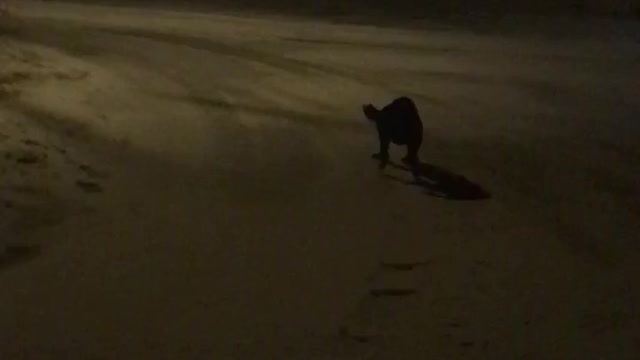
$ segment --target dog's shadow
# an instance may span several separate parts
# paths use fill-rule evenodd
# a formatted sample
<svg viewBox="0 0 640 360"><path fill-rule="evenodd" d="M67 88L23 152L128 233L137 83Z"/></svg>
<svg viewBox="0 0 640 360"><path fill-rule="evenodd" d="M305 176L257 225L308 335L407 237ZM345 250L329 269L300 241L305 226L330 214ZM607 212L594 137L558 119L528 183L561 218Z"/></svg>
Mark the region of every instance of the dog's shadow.
<svg viewBox="0 0 640 360"><path fill-rule="evenodd" d="M422 187L428 195L452 200L465 201L472 201L485 200L490 198L491 194L481 186L472 182L463 176L454 173L446 169L434 165L421 162L418 169L420 179L416 181L408 181L386 173L385 176L392 179L403 183ZM410 171L409 167L390 161L388 166L406 171Z"/></svg>

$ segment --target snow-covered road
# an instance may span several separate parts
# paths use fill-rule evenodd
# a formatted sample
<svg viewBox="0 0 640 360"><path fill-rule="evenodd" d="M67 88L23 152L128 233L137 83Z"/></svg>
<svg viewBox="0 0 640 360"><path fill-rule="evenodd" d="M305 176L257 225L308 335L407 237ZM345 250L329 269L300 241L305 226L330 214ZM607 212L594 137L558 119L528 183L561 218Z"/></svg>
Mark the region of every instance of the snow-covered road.
<svg viewBox="0 0 640 360"><path fill-rule="evenodd" d="M640 138L639 44L627 38L503 36L448 30L406 30L294 20L31 2L12 3L13 19L0 29L0 131L1 202L0 243L8 249L0 260L0 359L630 359L640 351L639 292L631 276L638 273ZM416 100L425 124L425 143L421 151L425 186L406 185L411 174L394 166L381 175L369 155L376 151L375 134L360 112L362 103L382 105L403 94ZM403 150L392 149L392 158L399 161Z"/></svg>

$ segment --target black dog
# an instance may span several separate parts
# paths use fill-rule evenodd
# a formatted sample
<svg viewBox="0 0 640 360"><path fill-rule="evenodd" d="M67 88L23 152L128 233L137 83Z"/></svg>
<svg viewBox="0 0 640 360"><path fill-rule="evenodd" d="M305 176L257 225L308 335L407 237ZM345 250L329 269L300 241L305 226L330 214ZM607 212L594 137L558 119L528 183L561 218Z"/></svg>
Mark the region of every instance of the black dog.
<svg viewBox="0 0 640 360"><path fill-rule="evenodd" d="M412 174L417 181L419 177L418 169L419 161L418 152L422 143L423 137L423 125L417 109L413 101L406 97L400 97L395 100L380 110L371 104L363 105L363 112L368 119L375 122L379 138L380 152L372 155L373 157L380 160L380 169L384 169L389 161L389 157L388 148L390 143L407 146L407 155L401 160L411 167Z"/></svg>

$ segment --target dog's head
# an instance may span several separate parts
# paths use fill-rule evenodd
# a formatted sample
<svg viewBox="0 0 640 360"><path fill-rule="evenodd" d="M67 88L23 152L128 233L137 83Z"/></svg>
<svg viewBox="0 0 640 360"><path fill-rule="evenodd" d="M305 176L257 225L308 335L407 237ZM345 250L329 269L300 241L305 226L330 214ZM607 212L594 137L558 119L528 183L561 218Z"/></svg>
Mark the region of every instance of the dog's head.
<svg viewBox="0 0 640 360"><path fill-rule="evenodd" d="M371 121L376 121L378 117L380 112L376 107L371 104L365 104L367 105L362 105L362 108L363 112L367 119Z"/></svg>

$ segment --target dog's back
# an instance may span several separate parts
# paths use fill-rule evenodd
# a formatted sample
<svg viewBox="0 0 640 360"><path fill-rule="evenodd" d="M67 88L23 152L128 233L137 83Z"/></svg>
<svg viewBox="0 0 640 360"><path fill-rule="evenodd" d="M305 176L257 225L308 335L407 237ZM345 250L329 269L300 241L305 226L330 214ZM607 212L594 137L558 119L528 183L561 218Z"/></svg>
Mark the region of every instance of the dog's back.
<svg viewBox="0 0 640 360"><path fill-rule="evenodd" d="M409 97L401 97L396 99L386 106L381 111L380 122L384 122L383 128L391 133L391 138L394 143L399 144L419 144L422 142L423 130L422 122L414 102Z"/></svg>

